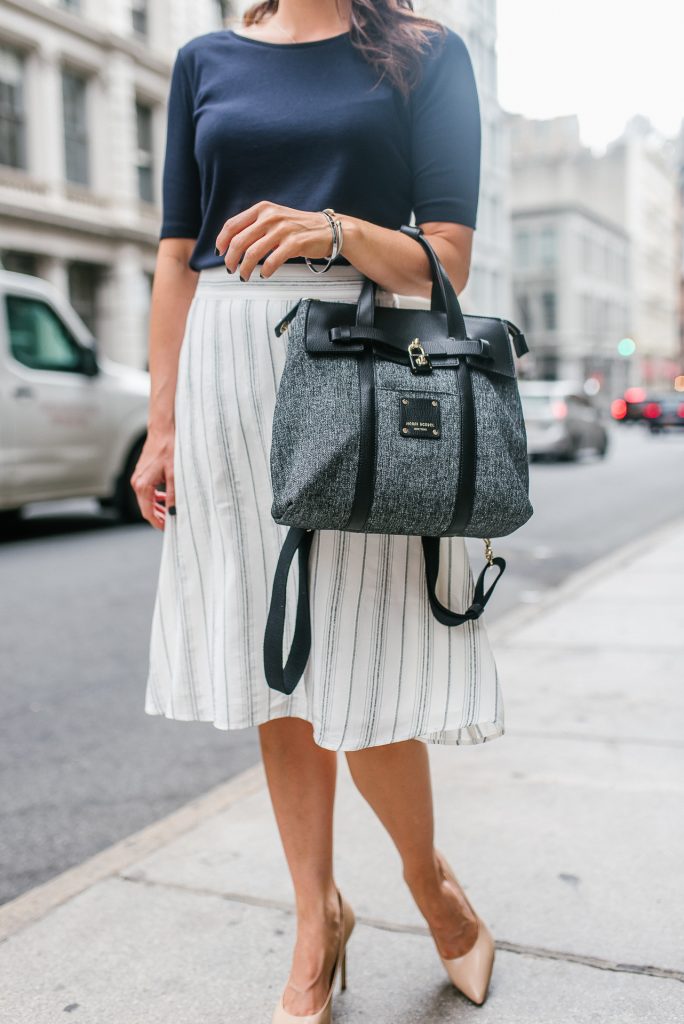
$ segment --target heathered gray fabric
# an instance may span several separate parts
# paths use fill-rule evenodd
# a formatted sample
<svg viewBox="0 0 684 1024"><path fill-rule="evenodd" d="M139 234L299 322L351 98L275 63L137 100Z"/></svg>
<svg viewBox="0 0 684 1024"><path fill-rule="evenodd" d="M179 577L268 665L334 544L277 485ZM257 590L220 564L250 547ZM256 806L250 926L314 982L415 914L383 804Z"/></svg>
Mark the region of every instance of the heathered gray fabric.
<svg viewBox="0 0 684 1024"><path fill-rule="evenodd" d="M287 332L287 355L278 392L287 396L287 401L277 401L273 420L271 471L274 498L272 512L275 521L308 528L333 529L346 522L351 512L358 460L358 443L360 416L358 370L354 359L323 357L313 359L305 352L303 330L305 310L310 300L304 298Z"/></svg>
<svg viewBox="0 0 684 1024"><path fill-rule="evenodd" d="M397 390L380 387L376 389L377 428L377 459L374 496L367 525L368 532L406 533L435 536L446 530L452 517L454 497L453 479L458 478L459 446L450 442L457 436L460 416L460 400L458 395L432 388L421 388L408 387ZM434 439L402 436L400 429L400 404L403 397L424 397L435 397L440 403L442 438ZM376 377L384 379L383 366L376 364ZM410 385L418 380L409 374L403 384ZM445 458L445 445L451 445L451 453ZM433 373L426 381L439 376ZM433 383L439 386L441 380L437 379ZM455 382L455 374L449 377Z"/></svg>
<svg viewBox="0 0 684 1024"><path fill-rule="evenodd" d="M499 375L489 375L473 369L471 375L477 417L477 451L475 501L465 535L476 537L500 537L509 534L524 524L533 512L528 496L529 474L526 435L521 403L516 381Z"/></svg>
<svg viewBox="0 0 684 1024"><path fill-rule="evenodd" d="M309 299L303 300L288 328L288 350L274 415L271 466L274 500L271 514L281 524L317 529L345 529L352 507L358 463L360 404L357 360L353 357L309 356L305 350L304 330ZM376 405L376 463L374 496L364 532L393 534L444 535L452 519L457 498L460 451L460 392L455 370L438 370L423 376L414 376L408 367L377 358L375 365ZM528 499L528 465L524 424L516 380L471 369L477 426L477 460L474 508L463 536L498 537L511 533L529 519L533 511ZM402 397L436 398L440 403L441 435L438 439L403 436L399 426Z"/></svg>

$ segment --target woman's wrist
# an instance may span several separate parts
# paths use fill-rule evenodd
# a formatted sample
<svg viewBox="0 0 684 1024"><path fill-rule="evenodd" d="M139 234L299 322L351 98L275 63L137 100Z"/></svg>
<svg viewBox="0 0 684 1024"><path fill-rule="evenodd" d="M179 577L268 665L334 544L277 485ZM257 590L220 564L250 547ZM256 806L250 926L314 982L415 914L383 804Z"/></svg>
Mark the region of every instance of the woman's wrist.
<svg viewBox="0 0 684 1024"><path fill-rule="evenodd" d="M342 248L340 254L351 263L354 263L354 256L363 251L363 227L366 222L358 218L344 214L336 213L336 217L342 223L343 239Z"/></svg>
<svg viewBox="0 0 684 1024"><path fill-rule="evenodd" d="M147 426L147 430L148 434L165 435L175 430L175 421L173 412L161 411L151 411L148 417Z"/></svg>

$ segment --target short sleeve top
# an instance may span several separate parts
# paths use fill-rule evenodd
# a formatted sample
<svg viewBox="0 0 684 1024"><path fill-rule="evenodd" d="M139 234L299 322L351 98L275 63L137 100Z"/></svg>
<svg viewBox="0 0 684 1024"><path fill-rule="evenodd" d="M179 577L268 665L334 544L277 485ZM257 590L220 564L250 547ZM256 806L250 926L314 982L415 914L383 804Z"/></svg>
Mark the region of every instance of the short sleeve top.
<svg viewBox="0 0 684 1024"><path fill-rule="evenodd" d="M227 219L263 199L302 210L320 210L326 207L394 230L408 222L450 221L476 228L480 173L481 127L478 94L471 60L462 36L448 28L444 40L435 34L421 57L421 77L406 101L398 89L376 71L353 46L349 32L317 41L281 44L252 39L226 28L194 37L177 51L170 81L164 166L160 237L196 238L189 265L196 270L222 263L214 251L216 237Z"/></svg>

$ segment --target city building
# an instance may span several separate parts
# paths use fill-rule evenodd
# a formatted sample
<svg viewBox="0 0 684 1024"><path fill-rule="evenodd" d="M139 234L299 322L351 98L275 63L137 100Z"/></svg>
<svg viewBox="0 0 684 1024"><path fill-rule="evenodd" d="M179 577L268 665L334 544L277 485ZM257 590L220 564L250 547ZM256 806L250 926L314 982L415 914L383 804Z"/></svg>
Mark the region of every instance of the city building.
<svg viewBox="0 0 684 1024"><path fill-rule="evenodd" d="M669 140L668 156L676 177L678 185L680 214L679 259L679 321L678 386L679 390L684 390L684 119L683 119L678 133L673 139Z"/></svg>
<svg viewBox="0 0 684 1024"><path fill-rule="evenodd" d="M645 132L641 118L632 119L621 136L597 156L580 142L578 117L571 115L544 120L531 120L510 113L512 222L513 226L513 285L517 320L528 334L532 352L527 371L549 379L568 378L581 382L593 376L610 398L632 383L668 384L672 380L678 344L678 302L680 251L678 247L679 203L675 178L664 157L661 145Z"/></svg>
<svg viewBox="0 0 684 1024"><path fill-rule="evenodd" d="M176 48L193 35L220 26L220 4L214 0L20 0L4 0L0 6L0 260L5 268L35 274L51 280L67 295L96 336L102 351L111 357L143 368L147 362L147 319L160 220L160 191L169 75Z"/></svg>

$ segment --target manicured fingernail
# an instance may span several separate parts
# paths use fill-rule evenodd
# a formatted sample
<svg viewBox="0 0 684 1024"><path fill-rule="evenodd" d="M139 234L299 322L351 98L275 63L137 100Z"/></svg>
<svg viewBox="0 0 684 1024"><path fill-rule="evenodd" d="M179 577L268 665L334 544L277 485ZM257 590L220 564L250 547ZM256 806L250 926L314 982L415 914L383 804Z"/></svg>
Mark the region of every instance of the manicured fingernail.
<svg viewBox="0 0 684 1024"><path fill-rule="evenodd" d="M219 251L218 247L215 246L214 253L215 251L215 255L219 256L220 255L220 251Z"/></svg>
<svg viewBox="0 0 684 1024"><path fill-rule="evenodd" d="M239 276L241 281L243 281L243 283L246 279L242 277L241 273Z"/></svg>
<svg viewBox="0 0 684 1024"><path fill-rule="evenodd" d="M175 505L171 505L170 507L169 505L168 511L170 515L176 515L176 509Z"/></svg>
<svg viewBox="0 0 684 1024"><path fill-rule="evenodd" d="M235 272L230 269L230 268L226 266L226 269L227 273L232 274Z"/></svg>

